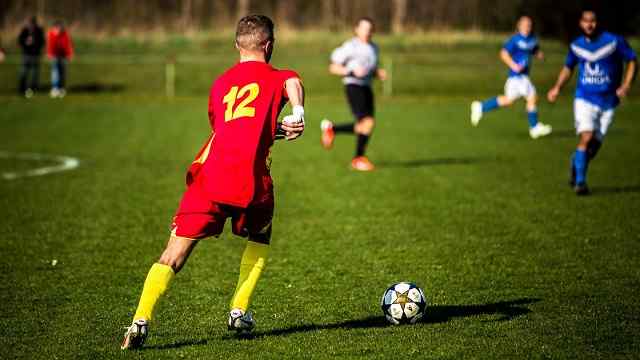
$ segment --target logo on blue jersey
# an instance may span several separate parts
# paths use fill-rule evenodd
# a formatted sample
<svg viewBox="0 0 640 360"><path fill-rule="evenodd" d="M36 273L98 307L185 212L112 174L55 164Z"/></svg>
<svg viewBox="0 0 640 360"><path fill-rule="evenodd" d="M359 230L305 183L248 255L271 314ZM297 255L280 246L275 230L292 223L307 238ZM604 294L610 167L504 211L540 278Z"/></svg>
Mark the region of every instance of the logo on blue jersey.
<svg viewBox="0 0 640 360"><path fill-rule="evenodd" d="M607 73L603 71L598 63L594 63L586 62L584 66L584 72L583 76L581 80L583 84L600 85L605 84L611 82L611 79Z"/></svg>
<svg viewBox="0 0 640 360"><path fill-rule="evenodd" d="M608 72L599 64L599 61L608 57L616 51L617 45L617 41L612 41L592 51L572 43L571 48L576 55L585 60L581 79L581 83L587 85L603 85L612 82Z"/></svg>

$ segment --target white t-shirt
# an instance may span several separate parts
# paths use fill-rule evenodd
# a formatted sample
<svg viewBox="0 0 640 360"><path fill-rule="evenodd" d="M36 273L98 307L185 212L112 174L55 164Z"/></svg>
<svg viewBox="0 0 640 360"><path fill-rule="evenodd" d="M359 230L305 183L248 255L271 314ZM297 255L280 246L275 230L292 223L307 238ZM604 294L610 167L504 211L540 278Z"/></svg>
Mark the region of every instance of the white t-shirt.
<svg viewBox="0 0 640 360"><path fill-rule="evenodd" d="M379 53L378 46L371 42L365 43L354 37L344 43L333 51L331 55L331 62L342 65L351 71L360 66L368 70L368 74L364 77L360 78L350 75L343 77L343 84L353 84L363 86L369 86L375 74L378 67L378 59Z"/></svg>

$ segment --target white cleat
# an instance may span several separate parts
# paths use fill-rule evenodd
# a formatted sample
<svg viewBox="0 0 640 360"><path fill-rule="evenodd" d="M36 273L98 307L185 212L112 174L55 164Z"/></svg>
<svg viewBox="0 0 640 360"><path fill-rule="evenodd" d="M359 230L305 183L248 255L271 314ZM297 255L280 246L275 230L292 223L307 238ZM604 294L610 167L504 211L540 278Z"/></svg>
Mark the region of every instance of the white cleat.
<svg viewBox="0 0 640 360"><path fill-rule="evenodd" d="M473 101L471 105L471 123L474 127L478 125L483 115L482 107L482 103L479 101Z"/></svg>
<svg viewBox="0 0 640 360"><path fill-rule="evenodd" d="M121 345L121 349L124 350L138 349L142 346L148 334L148 322L143 319L139 319L134 321L130 327L128 327Z"/></svg>
<svg viewBox="0 0 640 360"><path fill-rule="evenodd" d="M256 323L253 317L252 312L248 311L246 313L240 309L234 309L230 311L228 322L228 330L235 330L238 334L243 335L249 334L255 326Z"/></svg>
<svg viewBox="0 0 640 360"><path fill-rule="evenodd" d="M52 88L50 92L50 97L52 98L56 98L60 97L60 90L56 88Z"/></svg>
<svg viewBox="0 0 640 360"><path fill-rule="evenodd" d="M529 130L530 137L533 139L537 139L537 138L549 135L552 131L552 126L541 123L538 123L537 125Z"/></svg>

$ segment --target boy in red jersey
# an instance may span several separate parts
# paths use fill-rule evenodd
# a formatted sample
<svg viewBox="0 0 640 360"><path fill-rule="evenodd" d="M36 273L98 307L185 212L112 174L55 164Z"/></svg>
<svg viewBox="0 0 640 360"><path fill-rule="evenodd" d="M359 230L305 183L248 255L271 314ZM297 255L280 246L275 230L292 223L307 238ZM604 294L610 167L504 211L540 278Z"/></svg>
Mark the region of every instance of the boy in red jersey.
<svg viewBox="0 0 640 360"><path fill-rule="evenodd" d="M240 61L216 80L211 89L209 101L209 117L212 133L187 173L187 187L174 218L171 236L164 252L148 273L137 310L121 345L122 349L139 348L148 334L148 325L157 301L166 290L173 276L183 267L191 252L200 239L221 234L226 218L232 218L232 233L249 238L242 258L237 286L231 302L228 329L244 333L250 332L256 323L247 308L265 262L270 241L274 202L273 187L268 165L270 148L277 136L292 140L301 135L304 129L304 91L299 76L293 71L275 69L268 64L274 47L273 23L267 16L253 15L240 19L236 32L236 47L240 54ZM277 117L288 100L292 104L293 114L285 116L282 123L277 123Z"/></svg>

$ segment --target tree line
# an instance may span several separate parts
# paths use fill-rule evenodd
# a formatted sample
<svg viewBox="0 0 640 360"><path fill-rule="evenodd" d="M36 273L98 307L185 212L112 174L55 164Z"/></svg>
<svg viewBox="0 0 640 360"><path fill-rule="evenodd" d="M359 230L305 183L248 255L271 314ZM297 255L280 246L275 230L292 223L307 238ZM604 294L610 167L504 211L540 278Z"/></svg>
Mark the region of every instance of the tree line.
<svg viewBox="0 0 640 360"><path fill-rule="evenodd" d="M146 0L142 1L120 0L1 0L0 5L0 27L4 32L11 31L23 24L26 18L35 15L47 23L60 18L72 27L83 31L107 33L161 31L173 33L230 29L241 16L251 13L260 13L272 16L278 24L292 29L342 31L349 29L357 18L367 15L375 20L379 31L395 33L436 30L471 30L504 32L512 30L516 16L530 14L536 22L537 32L547 36L566 38L575 35L577 18L582 8L589 7L598 10L600 18L609 29L629 35L639 34L640 16L640 0L471 0Z"/></svg>

